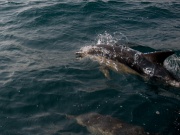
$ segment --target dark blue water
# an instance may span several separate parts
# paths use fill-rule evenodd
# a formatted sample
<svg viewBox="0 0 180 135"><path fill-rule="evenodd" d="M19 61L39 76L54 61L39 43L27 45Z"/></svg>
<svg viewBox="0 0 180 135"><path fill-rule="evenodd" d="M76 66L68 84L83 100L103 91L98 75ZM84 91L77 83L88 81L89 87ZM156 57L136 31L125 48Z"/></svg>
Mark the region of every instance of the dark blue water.
<svg viewBox="0 0 180 135"><path fill-rule="evenodd" d="M180 89L156 84L152 84L136 76L124 73L120 74L110 71L111 80L107 80L99 69L99 64L88 59L80 60L76 60L74 53L84 46L96 44L100 40L104 42L120 41L127 41L145 46L143 48L137 47L135 48L145 52L153 50L162 50L171 49L177 53L166 61L166 66L178 75L180 70L179 66L180 56L180 4L179 0L170 0L166 1L162 0L154 1L135 2L123 0L1 0L0 3L0 135L86 135L90 134L85 128L59 114L65 114L78 115L90 112L95 112L106 115L110 115L131 124L142 126L147 132L160 133L166 135L178 135L180 131Z"/></svg>

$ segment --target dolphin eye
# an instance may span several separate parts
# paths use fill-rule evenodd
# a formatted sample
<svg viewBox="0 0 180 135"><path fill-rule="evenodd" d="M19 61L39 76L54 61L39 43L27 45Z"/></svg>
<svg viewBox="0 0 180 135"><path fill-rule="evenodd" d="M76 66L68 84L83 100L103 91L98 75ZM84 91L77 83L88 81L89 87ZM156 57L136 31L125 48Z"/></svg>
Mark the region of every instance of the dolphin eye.
<svg viewBox="0 0 180 135"><path fill-rule="evenodd" d="M109 54L107 54L103 55L107 58L109 57Z"/></svg>

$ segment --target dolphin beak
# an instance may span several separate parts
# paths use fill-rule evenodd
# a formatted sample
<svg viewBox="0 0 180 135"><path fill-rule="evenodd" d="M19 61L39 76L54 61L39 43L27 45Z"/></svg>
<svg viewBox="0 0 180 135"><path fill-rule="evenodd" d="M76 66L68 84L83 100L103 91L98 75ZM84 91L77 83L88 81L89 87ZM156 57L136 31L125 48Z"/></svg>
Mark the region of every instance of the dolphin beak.
<svg viewBox="0 0 180 135"><path fill-rule="evenodd" d="M84 53L80 51L78 52L76 52L76 58L82 58L84 55Z"/></svg>

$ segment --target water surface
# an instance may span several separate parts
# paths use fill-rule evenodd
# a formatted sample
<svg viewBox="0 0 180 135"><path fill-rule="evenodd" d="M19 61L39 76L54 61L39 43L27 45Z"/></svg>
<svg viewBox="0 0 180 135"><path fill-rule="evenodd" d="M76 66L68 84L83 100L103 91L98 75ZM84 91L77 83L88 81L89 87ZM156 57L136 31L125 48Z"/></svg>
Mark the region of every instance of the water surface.
<svg viewBox="0 0 180 135"><path fill-rule="evenodd" d="M137 44L142 45L146 48L137 47L135 48L145 52L155 50L162 50L171 49L177 53L166 61L166 66L179 76L180 34L180 2L177 0L165 1L161 0L155 1L147 1L137 2L121 0L27 0L0 0L0 89L0 133L3 135L32 135L36 134L41 135L88 135L90 134L85 127L82 127L72 120L70 120L60 114L67 114L78 115L90 112L95 112L106 115L110 115L132 124L142 126L146 131L168 135L178 135L180 128L180 94L179 89L156 84L152 84L136 76L123 73L121 75L110 71L111 80L107 80L99 69L99 64L88 59L78 60L75 57L75 52L85 45L96 45L99 41L104 42L128 41Z"/></svg>

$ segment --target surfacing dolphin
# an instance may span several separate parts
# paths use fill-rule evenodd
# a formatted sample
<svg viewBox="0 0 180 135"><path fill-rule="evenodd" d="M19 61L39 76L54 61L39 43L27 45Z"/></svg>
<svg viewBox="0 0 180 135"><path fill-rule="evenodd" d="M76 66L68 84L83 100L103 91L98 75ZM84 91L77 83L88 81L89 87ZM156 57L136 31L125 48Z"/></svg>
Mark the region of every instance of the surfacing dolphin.
<svg viewBox="0 0 180 135"><path fill-rule="evenodd" d="M114 118L109 115L103 115L96 113L86 113L88 114L84 114L77 116L73 116L65 115L69 118L72 118L76 120L78 124L87 128L89 132L90 132L94 135L159 135L157 134L151 134L147 132L145 132L143 128L139 126L134 125L126 123L116 118Z"/></svg>
<svg viewBox="0 0 180 135"><path fill-rule="evenodd" d="M171 55L175 53L174 52L170 50L166 51L162 51L147 53L143 53L133 49L126 46L116 45L107 45L99 44L101 45L91 46L86 46L81 48L79 52L76 52L76 56L79 57L85 57L87 56L97 61L102 64L106 65L108 67L116 71L125 71L132 74L136 74L146 78L148 78L152 80L158 80L174 87L180 87L180 79L175 76L164 67L163 64L164 60ZM105 72L105 76L109 77L108 76L108 72Z"/></svg>

